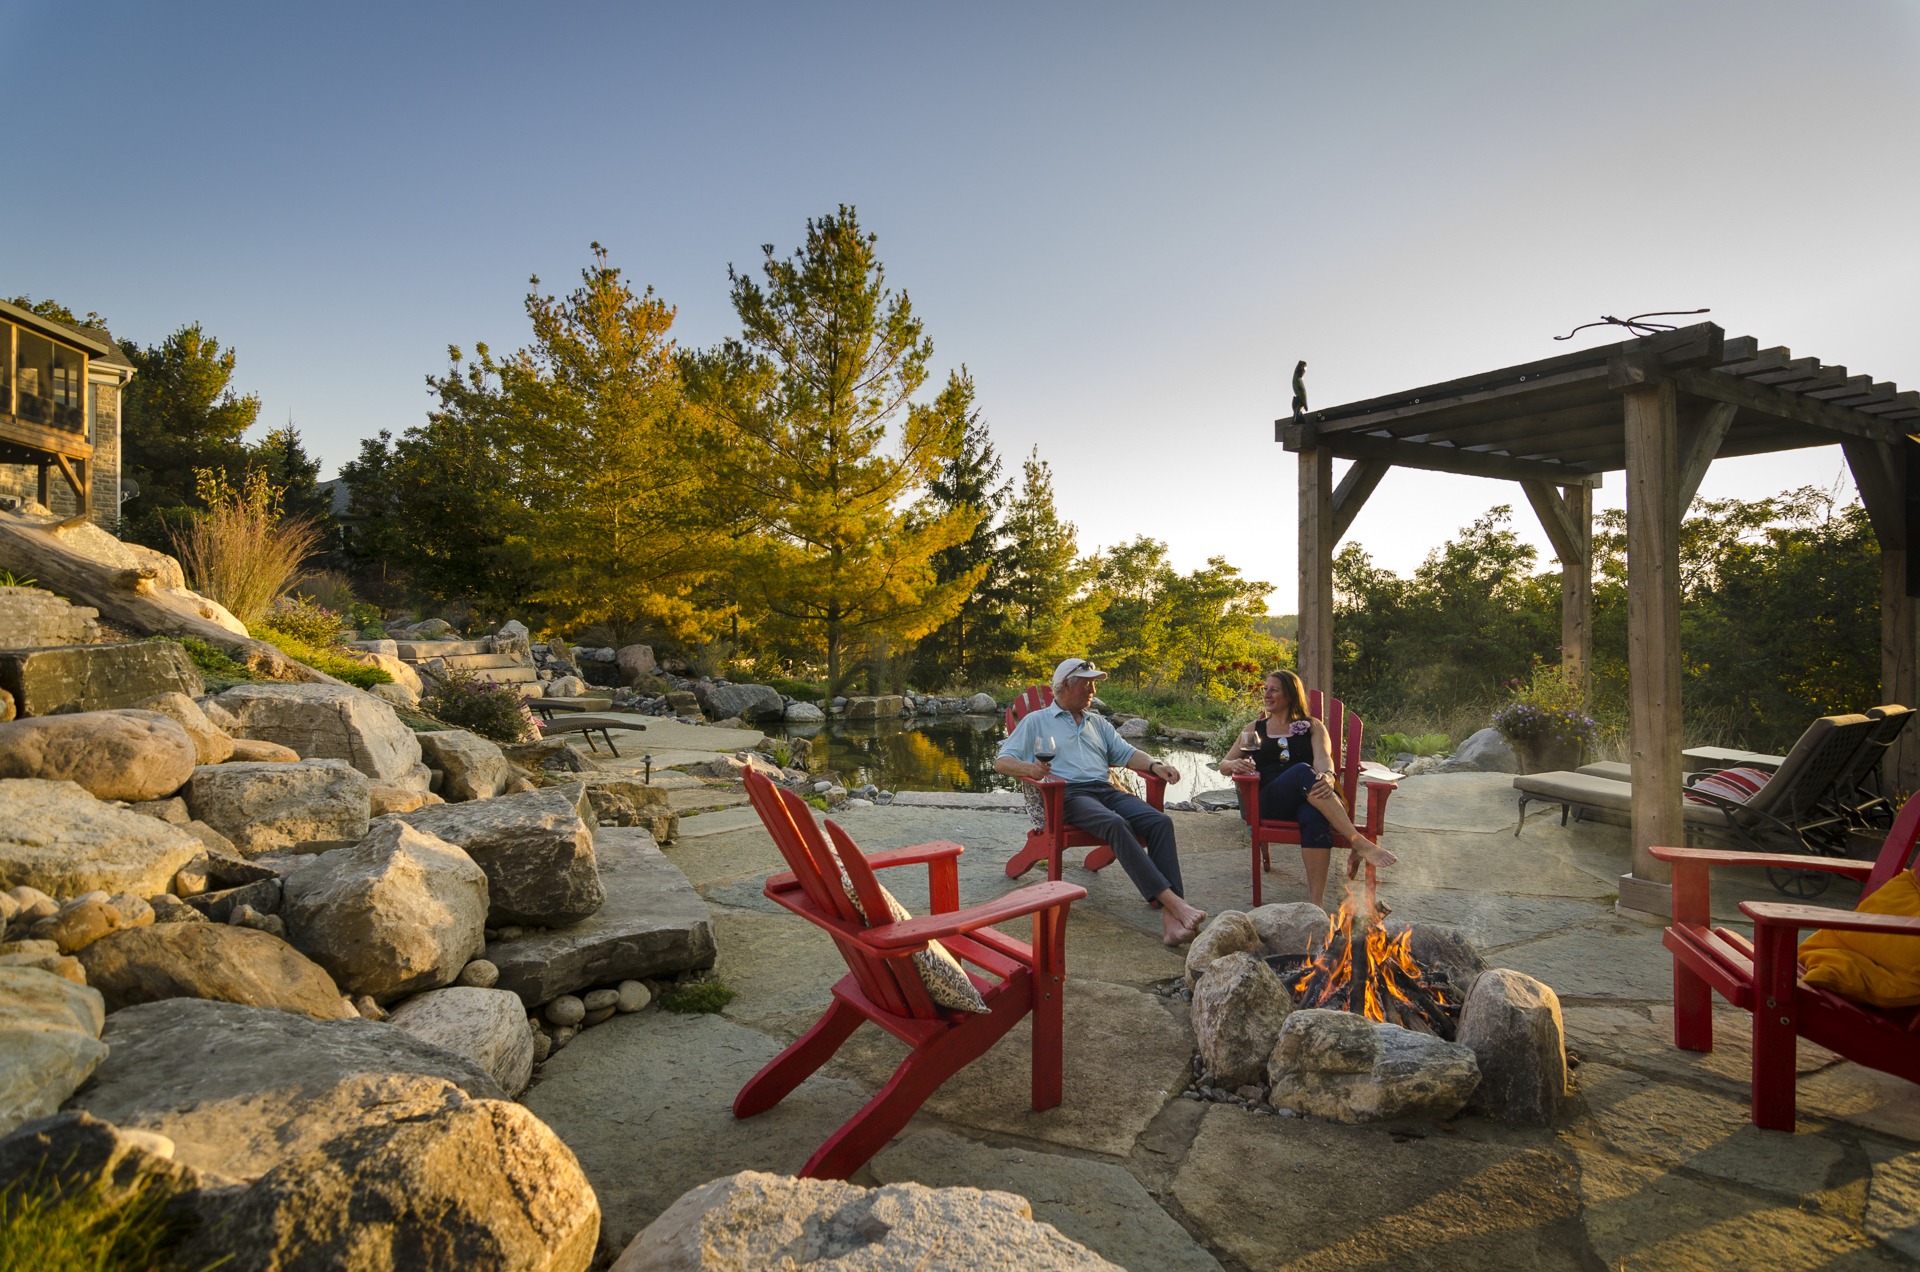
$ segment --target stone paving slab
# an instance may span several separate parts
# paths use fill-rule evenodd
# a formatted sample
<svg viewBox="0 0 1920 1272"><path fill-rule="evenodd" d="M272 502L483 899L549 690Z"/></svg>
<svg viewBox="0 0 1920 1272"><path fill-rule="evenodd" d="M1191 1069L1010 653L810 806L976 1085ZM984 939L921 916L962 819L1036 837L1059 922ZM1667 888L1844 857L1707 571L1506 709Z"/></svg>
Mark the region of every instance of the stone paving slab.
<svg viewBox="0 0 1920 1272"><path fill-rule="evenodd" d="M1037 1151L980 1144L942 1129L911 1129L875 1158L869 1170L877 1183L916 1182L929 1187L965 1186L1012 1191L1029 1200L1035 1217L1121 1267L1146 1272L1219 1272L1220 1264L1188 1235L1126 1170L1113 1164Z"/></svg>
<svg viewBox="0 0 1920 1272"><path fill-rule="evenodd" d="M585 1031L546 1062L521 1100L559 1134L579 1159L602 1207L601 1249L617 1252L690 1187L746 1168L796 1174L815 1149L869 1098L869 1091L843 1079L815 1074L773 1109L747 1120L734 1119L730 1105L739 1088L782 1049L782 1042L714 1015L679 1016L656 1009L615 1018Z"/></svg>
<svg viewBox="0 0 1920 1272"><path fill-rule="evenodd" d="M1584 1269L1594 1266L1582 1247L1575 1171L1555 1146L1552 1132L1514 1130L1465 1118L1455 1123L1413 1125L1404 1137L1388 1126L1347 1127L1325 1122L1260 1115L1231 1106L1211 1105L1173 1185L1173 1197L1200 1232L1244 1267L1335 1271L1354 1267L1409 1269L1501 1268Z"/></svg>
<svg viewBox="0 0 1920 1272"><path fill-rule="evenodd" d="M690 784L668 789L668 807L684 815L724 808L743 806L749 802L745 790L737 786L714 785L708 786L683 774L674 774L679 778L688 780Z"/></svg>
<svg viewBox="0 0 1920 1272"><path fill-rule="evenodd" d="M1514 968L1552 985L1563 999L1608 999L1652 1001L1671 998L1672 957L1661 943L1662 929L1602 912L1595 917L1590 909L1588 921L1561 934L1503 948L1487 956L1490 964Z"/></svg>
<svg viewBox="0 0 1920 1272"><path fill-rule="evenodd" d="M1486 832L1504 830L1510 835L1518 820L1518 794L1512 787L1513 774L1480 773L1403 777L1385 809L1387 830L1408 830Z"/></svg>
<svg viewBox="0 0 1920 1272"><path fill-rule="evenodd" d="M709 759L715 754L755 748L765 737L765 733L751 729L722 729L707 725L687 725L669 717L654 717L635 714L634 721L645 726L648 747L655 751L657 767L659 753L663 751L705 752Z"/></svg>
<svg viewBox="0 0 1920 1272"><path fill-rule="evenodd" d="M758 829L762 826L758 814L750 807L734 807L682 818L679 825L678 838L682 842L749 828Z"/></svg>
<svg viewBox="0 0 1920 1272"><path fill-rule="evenodd" d="M935 792L904 791L895 793L891 806L903 808L937 808L989 811L1024 810L1024 798L1020 793L1008 791L966 792L960 791Z"/></svg>

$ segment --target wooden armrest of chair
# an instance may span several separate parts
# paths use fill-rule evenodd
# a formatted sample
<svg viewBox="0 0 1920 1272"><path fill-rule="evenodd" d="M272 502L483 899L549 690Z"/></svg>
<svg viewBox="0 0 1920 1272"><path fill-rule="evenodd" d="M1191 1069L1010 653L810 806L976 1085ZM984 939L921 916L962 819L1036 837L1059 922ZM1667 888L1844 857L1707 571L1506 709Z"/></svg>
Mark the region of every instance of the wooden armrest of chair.
<svg viewBox="0 0 1920 1272"><path fill-rule="evenodd" d="M1785 927L1796 931L1807 928L1887 934L1908 934L1920 936L1920 917L1912 916L1860 913L1790 903L1749 901L1740 903L1740 910L1760 926Z"/></svg>
<svg viewBox="0 0 1920 1272"><path fill-rule="evenodd" d="M1874 863L1799 854L1769 853L1683 847L1653 846L1647 850L1657 859L1669 862L1678 868L1689 867L1694 869L1716 866L1768 867L1824 871L1864 882L1872 872Z"/></svg>
<svg viewBox="0 0 1920 1272"><path fill-rule="evenodd" d="M869 865L875 869L953 859L965 851L962 845L949 841L931 841L927 843L888 850L878 851L865 855Z"/></svg>
<svg viewBox="0 0 1920 1272"><path fill-rule="evenodd" d="M964 850L962 845L949 841L933 841L927 843L877 852L866 856L867 863L873 870L923 863L927 865L930 911L937 915L950 914L959 907L959 892L957 858Z"/></svg>
<svg viewBox="0 0 1920 1272"><path fill-rule="evenodd" d="M866 930L862 941L874 950L910 952L923 947L931 940L960 935L1040 911L1070 904L1087 896L1085 887L1061 881L1029 885L990 901L947 913L936 914Z"/></svg>

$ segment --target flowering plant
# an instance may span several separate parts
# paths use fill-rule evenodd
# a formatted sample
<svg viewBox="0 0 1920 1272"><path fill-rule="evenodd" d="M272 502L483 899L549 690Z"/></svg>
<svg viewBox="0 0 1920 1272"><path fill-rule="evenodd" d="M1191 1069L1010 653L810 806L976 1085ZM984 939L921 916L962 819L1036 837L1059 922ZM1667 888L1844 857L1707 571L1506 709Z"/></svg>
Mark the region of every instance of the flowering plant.
<svg viewBox="0 0 1920 1272"><path fill-rule="evenodd" d="M1529 676L1508 682L1510 701L1494 713L1490 724L1510 742L1516 744L1553 740L1584 745L1593 742L1598 732L1597 722L1585 712L1582 690L1563 666L1546 664L1535 658Z"/></svg>

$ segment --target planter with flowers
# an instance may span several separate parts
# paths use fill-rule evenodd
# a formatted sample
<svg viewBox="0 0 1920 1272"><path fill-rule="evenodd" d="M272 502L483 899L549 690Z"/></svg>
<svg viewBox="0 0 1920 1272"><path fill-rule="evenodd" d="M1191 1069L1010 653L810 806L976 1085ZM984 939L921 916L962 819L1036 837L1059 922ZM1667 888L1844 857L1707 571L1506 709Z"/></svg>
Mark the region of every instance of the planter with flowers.
<svg viewBox="0 0 1920 1272"><path fill-rule="evenodd" d="M1597 724L1584 708L1584 697L1579 687L1562 666L1542 663L1537 657L1528 676L1508 683L1511 698L1492 718L1491 724L1513 746L1525 773L1577 769L1584 761L1584 752L1597 736Z"/></svg>

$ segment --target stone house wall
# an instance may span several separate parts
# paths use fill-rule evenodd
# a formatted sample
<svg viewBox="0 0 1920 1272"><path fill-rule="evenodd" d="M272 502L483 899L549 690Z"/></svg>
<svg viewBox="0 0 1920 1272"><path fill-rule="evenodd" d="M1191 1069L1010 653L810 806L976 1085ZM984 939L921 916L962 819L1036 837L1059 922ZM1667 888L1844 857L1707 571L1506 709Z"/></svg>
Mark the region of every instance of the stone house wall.
<svg viewBox="0 0 1920 1272"><path fill-rule="evenodd" d="M122 387L117 378L89 383L89 419L95 453L87 474L92 493L92 521L111 533L118 523L121 468L121 407ZM38 499L38 468L33 464L0 464L0 496L30 501ZM77 509L77 499L65 480L55 468L49 475L50 508L56 515L69 516Z"/></svg>

